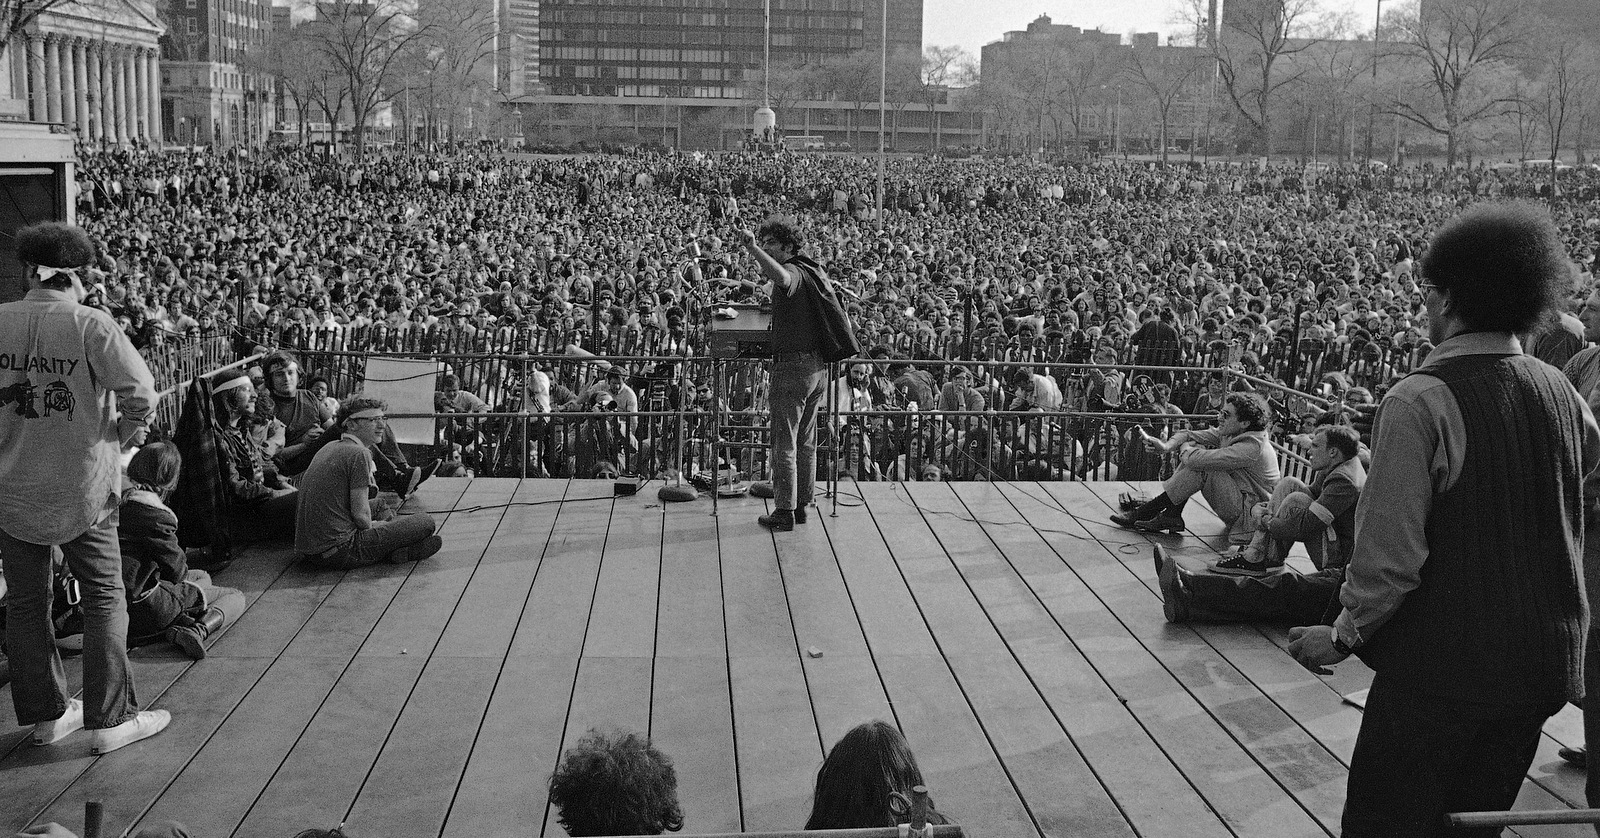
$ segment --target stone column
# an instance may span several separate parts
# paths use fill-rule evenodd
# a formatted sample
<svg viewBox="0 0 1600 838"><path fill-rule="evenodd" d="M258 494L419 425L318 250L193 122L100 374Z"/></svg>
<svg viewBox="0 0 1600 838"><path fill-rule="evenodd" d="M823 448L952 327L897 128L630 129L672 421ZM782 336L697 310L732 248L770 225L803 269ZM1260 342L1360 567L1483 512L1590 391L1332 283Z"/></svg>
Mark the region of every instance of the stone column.
<svg viewBox="0 0 1600 838"><path fill-rule="evenodd" d="M27 36L27 73L31 120L41 122L48 120L48 111L46 103L47 95L45 80L45 52L43 39L36 36Z"/></svg>
<svg viewBox="0 0 1600 838"><path fill-rule="evenodd" d="M149 80L147 76L147 65L144 59L144 50L140 48L133 51L130 57L135 81L134 87L135 109L136 118L134 127L136 139L148 140L150 119L149 108Z"/></svg>
<svg viewBox="0 0 1600 838"><path fill-rule="evenodd" d="M60 39L52 34L44 38L44 69L46 100L46 115L49 122L58 123L63 120L63 111L61 103L62 81L60 69Z"/></svg>
<svg viewBox="0 0 1600 838"><path fill-rule="evenodd" d="M124 142L130 144L136 141L138 133L138 116L133 54L134 48L125 46L119 58L120 76L123 86L122 97Z"/></svg>
<svg viewBox="0 0 1600 838"><path fill-rule="evenodd" d="M88 59L86 43L83 39L73 39L71 51L74 90L73 96L78 137L82 140L89 140L89 98L90 92L88 70Z"/></svg>
<svg viewBox="0 0 1600 838"><path fill-rule="evenodd" d="M84 46L85 68L84 106L86 139L99 140L103 138L103 123L100 110L102 102L102 76L100 70L100 45L95 42L86 42Z"/></svg>
<svg viewBox="0 0 1600 838"><path fill-rule="evenodd" d="M99 93L101 98L100 102L99 113L101 127L100 134L102 141L109 143L115 142L115 107L112 57L109 43L103 41L99 43L98 60L101 83Z"/></svg>
<svg viewBox="0 0 1600 838"><path fill-rule="evenodd" d="M149 120L147 129L148 135L158 147L163 141L164 125L163 126L164 115L161 96L161 79L159 69L159 48L145 51L144 58L148 82Z"/></svg>
<svg viewBox="0 0 1600 838"><path fill-rule="evenodd" d="M77 126L77 86L75 77L73 49L75 39L67 38L62 40L59 52L61 84L61 94L60 99L62 114L62 122L70 126Z"/></svg>
<svg viewBox="0 0 1600 838"><path fill-rule="evenodd" d="M111 71L113 87L115 141L119 144L127 144L129 140L129 110L127 106L128 82L126 75L127 67L125 49L119 45L111 54Z"/></svg>

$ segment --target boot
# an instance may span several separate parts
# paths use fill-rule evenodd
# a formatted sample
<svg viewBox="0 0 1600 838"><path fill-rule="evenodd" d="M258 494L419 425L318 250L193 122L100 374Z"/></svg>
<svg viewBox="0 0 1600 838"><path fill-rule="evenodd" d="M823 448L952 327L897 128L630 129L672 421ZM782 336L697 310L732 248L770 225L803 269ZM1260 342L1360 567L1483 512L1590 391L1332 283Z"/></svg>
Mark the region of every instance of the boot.
<svg viewBox="0 0 1600 838"><path fill-rule="evenodd" d="M182 650L186 655L195 660L202 660L207 656L205 641L211 634L221 630L225 621L225 616L221 610L211 606L197 618L184 617L167 629L167 639Z"/></svg>

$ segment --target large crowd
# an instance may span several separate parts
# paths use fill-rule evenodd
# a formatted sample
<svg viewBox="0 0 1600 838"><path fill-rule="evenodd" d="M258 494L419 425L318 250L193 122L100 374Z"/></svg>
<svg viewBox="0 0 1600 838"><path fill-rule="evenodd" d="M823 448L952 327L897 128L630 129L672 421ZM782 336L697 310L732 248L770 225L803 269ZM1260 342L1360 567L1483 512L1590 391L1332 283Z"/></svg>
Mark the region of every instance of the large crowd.
<svg viewBox="0 0 1600 838"><path fill-rule="evenodd" d="M839 410L1049 410L1213 413L1224 395L1215 376L1068 367L1062 363L1177 365L1232 370L1331 399L1378 397L1429 350L1414 266L1429 231L1470 203L1507 198L1549 199L1548 174L1532 169L1308 169L1220 164L1168 167L1110 160L1064 166L1017 159L890 159L880 216L874 162L855 156L699 154L522 159L470 148L375 151L359 162L286 149L217 155L86 154L79 170L79 213L104 248L91 301L113 314L137 346L155 348L207 334L231 336L240 350L279 348L342 352L517 353L705 357L711 311L725 303L761 302L765 283L736 246L738 231L773 213L798 217L812 254L841 286L862 345L877 362L840 390ZM845 463L855 476L1058 476L1125 461L1084 425L1013 433L1005 440L948 432L918 449L902 424L862 421L857 449L876 448ZM1590 287L1600 176L1582 168L1564 174L1551 208L1578 270L1572 308ZM461 455L480 472L589 475L637 467L624 455L577 459L577 441L560 434L539 453L513 457L467 439ZM543 409L591 410L606 375L603 366L541 363ZM458 362L462 385L493 411L525 408L527 371ZM1262 388L1277 407L1276 439L1306 432L1321 406ZM1582 328L1569 315L1532 342L1535 353L1558 365L1582 343ZM313 353L303 360L340 397L359 387L360 370ZM951 365L951 361L1005 362L1051 379L1047 387L1009 367ZM626 368L630 392L646 390L652 366ZM685 385L704 409L712 396L703 372ZM750 407L737 384L727 401L735 410ZM1044 450L1025 436L1061 438Z"/></svg>

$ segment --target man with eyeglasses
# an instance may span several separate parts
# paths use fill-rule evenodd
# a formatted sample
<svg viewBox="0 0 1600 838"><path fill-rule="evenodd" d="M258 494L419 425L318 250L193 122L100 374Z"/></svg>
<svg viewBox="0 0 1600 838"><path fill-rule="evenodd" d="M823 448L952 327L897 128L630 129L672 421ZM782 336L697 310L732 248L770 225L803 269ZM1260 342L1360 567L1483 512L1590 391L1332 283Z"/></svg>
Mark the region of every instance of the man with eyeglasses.
<svg viewBox="0 0 1600 838"><path fill-rule="evenodd" d="M1600 461L1600 431L1588 406L1558 371L1524 353L1518 338L1565 297L1571 286L1571 260L1548 211L1531 205L1481 204L1437 231L1420 266L1433 350L1422 367L1389 390L1376 415L1371 469L1358 505L1355 544L1339 595L1341 610L1332 625L1293 627L1289 650L1304 666L1322 674L1354 652L1375 671L1351 761L1341 833L1348 838L1468 834L1447 829L1445 812L1510 810L1535 755L1546 719L1585 693L1584 646L1588 614L1583 581L1583 479Z"/></svg>
<svg viewBox="0 0 1600 838"><path fill-rule="evenodd" d="M429 558L443 546L432 517L425 512L397 515L391 520L375 520L375 502L378 492L371 450L383 436L386 423L386 406L382 401L357 394L343 401L336 418L341 437L318 451L301 481L294 547L304 562L323 569L348 569L381 562L401 563Z"/></svg>

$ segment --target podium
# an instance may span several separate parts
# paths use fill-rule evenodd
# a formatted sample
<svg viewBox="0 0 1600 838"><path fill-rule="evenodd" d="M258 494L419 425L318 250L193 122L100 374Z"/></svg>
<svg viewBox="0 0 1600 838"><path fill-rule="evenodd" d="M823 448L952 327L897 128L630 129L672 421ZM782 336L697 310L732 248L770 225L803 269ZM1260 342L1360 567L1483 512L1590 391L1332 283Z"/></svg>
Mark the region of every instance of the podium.
<svg viewBox="0 0 1600 838"><path fill-rule="evenodd" d="M725 307L736 311L736 317L729 319L714 317L711 321L710 355L713 359L722 360L760 358L771 359L771 334L772 312L756 305L730 305Z"/></svg>

